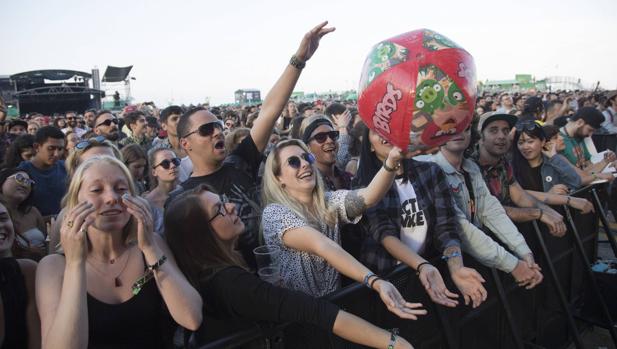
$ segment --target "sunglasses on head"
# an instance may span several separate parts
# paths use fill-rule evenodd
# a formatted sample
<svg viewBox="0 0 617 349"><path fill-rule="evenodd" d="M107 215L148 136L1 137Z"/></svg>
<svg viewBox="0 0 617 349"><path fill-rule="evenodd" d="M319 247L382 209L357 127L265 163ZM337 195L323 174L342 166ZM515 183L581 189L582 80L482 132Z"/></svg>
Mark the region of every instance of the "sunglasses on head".
<svg viewBox="0 0 617 349"><path fill-rule="evenodd" d="M13 178L19 184L23 186L30 187L35 184L35 181L29 178L29 177L22 173L17 173L7 177L9 178Z"/></svg>
<svg viewBox="0 0 617 349"><path fill-rule="evenodd" d="M95 144L100 144L102 143L107 139L103 136L96 136L98 137L91 138L80 142L75 145L75 148L79 150L83 150Z"/></svg>
<svg viewBox="0 0 617 349"><path fill-rule="evenodd" d="M301 166L301 158L305 160L309 165L311 165L315 162L315 158L313 154L309 153L304 153L299 156L294 155L287 158L287 164L291 167L295 169L299 169Z"/></svg>
<svg viewBox="0 0 617 349"><path fill-rule="evenodd" d="M118 119L114 118L110 118L112 119L108 119L98 124L96 127L103 125L105 126L109 126L113 123L117 125L119 123Z"/></svg>
<svg viewBox="0 0 617 349"><path fill-rule="evenodd" d="M310 138L309 137L309 142L313 140L317 141L320 144L324 143L327 139L328 137L333 141L337 141L340 135L339 131L331 131L327 132L321 132L316 134Z"/></svg>
<svg viewBox="0 0 617 349"><path fill-rule="evenodd" d="M171 160L169 159L162 160L160 163L152 167L155 169L159 166L163 167L166 170L170 169L172 163L175 166L173 167L178 167L180 164L181 160L178 158L172 158Z"/></svg>
<svg viewBox="0 0 617 349"><path fill-rule="evenodd" d="M538 128L539 128L543 127L540 124L533 120L527 120L519 122L515 126L517 130L524 131L532 131Z"/></svg>
<svg viewBox="0 0 617 349"><path fill-rule="evenodd" d="M216 121L210 122L203 124L202 125L198 127L198 129L188 133L182 138L186 138L193 134L198 133L199 133L200 136L204 137L211 136L214 132L215 129L223 130L223 126L222 121L218 120Z"/></svg>

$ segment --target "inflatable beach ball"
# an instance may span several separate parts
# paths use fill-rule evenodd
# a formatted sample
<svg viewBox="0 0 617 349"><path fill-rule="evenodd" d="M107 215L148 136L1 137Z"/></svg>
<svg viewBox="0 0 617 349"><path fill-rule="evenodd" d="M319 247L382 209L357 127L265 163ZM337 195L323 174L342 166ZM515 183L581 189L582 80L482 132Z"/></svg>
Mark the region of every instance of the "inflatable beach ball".
<svg viewBox="0 0 617 349"><path fill-rule="evenodd" d="M475 65L472 57L469 53L447 38L431 30L421 29L397 36L379 43L373 47L364 64L359 89L358 106L360 114L367 126L398 147L412 151L430 149L443 144L454 135L464 130L471 123L476 97L476 80Z"/></svg>

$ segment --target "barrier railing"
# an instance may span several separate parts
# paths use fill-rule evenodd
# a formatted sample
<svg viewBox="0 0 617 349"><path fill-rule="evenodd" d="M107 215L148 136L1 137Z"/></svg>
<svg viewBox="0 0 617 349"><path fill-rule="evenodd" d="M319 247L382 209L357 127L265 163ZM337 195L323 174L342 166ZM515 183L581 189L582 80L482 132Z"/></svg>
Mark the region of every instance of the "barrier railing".
<svg viewBox="0 0 617 349"><path fill-rule="evenodd" d="M487 280L485 286L489 294L488 300L476 309L464 305L462 300L457 308L448 308L434 304L430 299L413 271L406 266L400 265L386 277L398 288L406 299L413 302L422 302L429 313L416 321L402 320L387 311L377 294L358 284L349 285L326 298L344 309L359 316L382 328L398 328L400 334L417 348L489 348L493 349L526 348L564 348L572 343L579 349L584 349L581 331L592 324L607 328L617 346L617 335L613 321L615 314L610 313L591 269L590 262L597 258L597 245L600 220L617 257L617 245L600 200L606 187L597 185L581 189L574 195L587 198L593 202L596 209L594 214L585 215L572 211L567 207L559 207L569 227L566 236L559 238L551 235L535 221L530 224L520 224L519 229L526 239L545 275L545 280L533 290L526 290L519 287L510 275L483 266L467 255L464 256L465 265L475 269ZM244 346L251 342L260 341L268 348L301 347L317 347L311 343L295 341L286 323L251 328L203 345L198 349L217 349ZM343 340L330 334L312 329L314 337L328 338L327 345L320 343L319 347L344 348L355 348L362 347ZM599 300L600 312L592 319L588 319L581 311L587 293ZM436 259L433 264L439 269L449 290L456 290L444 263Z"/></svg>

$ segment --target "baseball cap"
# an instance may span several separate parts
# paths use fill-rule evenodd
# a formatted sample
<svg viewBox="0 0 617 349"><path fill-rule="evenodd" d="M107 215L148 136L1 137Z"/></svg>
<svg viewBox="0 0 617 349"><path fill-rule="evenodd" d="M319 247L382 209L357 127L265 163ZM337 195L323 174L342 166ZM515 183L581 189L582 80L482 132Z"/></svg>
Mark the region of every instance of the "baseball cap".
<svg viewBox="0 0 617 349"><path fill-rule="evenodd" d="M569 119L572 121L576 121L580 119L584 120L586 124L587 124L596 129L600 128L604 119L604 115L597 109L593 107L584 107L578 109L574 116Z"/></svg>
<svg viewBox="0 0 617 349"><path fill-rule="evenodd" d="M504 120L508 123L510 127L514 126L518 120L516 116L509 114L505 114L507 113L492 111L494 112L488 112L481 115L479 119L478 126L478 132L481 133L487 125L494 121L500 120Z"/></svg>

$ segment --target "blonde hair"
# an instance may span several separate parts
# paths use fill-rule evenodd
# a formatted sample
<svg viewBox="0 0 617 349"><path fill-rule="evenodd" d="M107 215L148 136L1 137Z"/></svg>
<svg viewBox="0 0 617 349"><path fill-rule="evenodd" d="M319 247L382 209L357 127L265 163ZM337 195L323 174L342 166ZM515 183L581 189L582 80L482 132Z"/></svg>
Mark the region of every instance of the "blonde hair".
<svg viewBox="0 0 617 349"><path fill-rule="evenodd" d="M85 177L84 176L85 172L91 167L96 164L103 164L113 166L121 170L124 176L126 177L130 195L136 195L136 189L131 175L127 167L118 159L105 155L97 155L87 160L77 167L69 185L67 193L62 201L66 212L70 212L73 208L79 204L78 195ZM133 216L132 215L129 221L123 231L123 236L125 243L135 240L136 237L137 225Z"/></svg>
<svg viewBox="0 0 617 349"><path fill-rule="evenodd" d="M306 152L310 153L309 149L301 140L294 139L283 141L278 143L268 156L265 164L262 188L262 202L264 206L275 203L280 204L289 208L295 213L306 220L309 225L321 231L320 223L324 221L328 226L333 227L336 222L336 213L334 209L329 209L326 204L325 197L325 187L319 170L313 166L313 172L316 178L316 183L312 193L312 204L308 206L300 202L295 198L289 195L281 185L277 177L280 175L282 162L280 158L280 153L283 148L291 146L298 146Z"/></svg>

